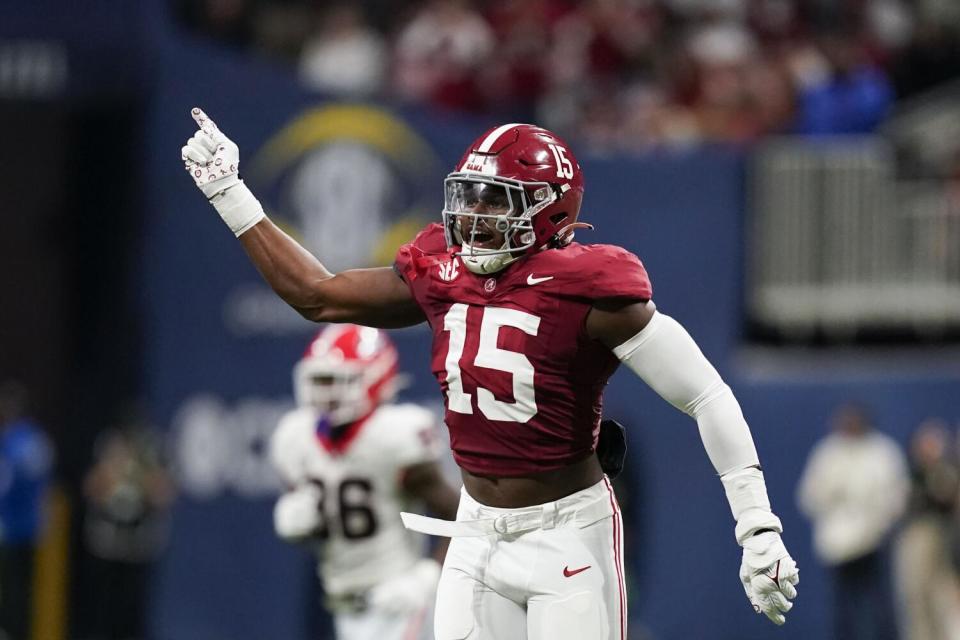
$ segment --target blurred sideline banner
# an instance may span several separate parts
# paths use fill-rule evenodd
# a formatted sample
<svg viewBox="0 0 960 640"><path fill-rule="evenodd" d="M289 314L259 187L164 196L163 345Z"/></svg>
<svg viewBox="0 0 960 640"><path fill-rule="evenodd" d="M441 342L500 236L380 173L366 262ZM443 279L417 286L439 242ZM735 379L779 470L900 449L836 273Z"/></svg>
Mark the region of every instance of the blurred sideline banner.
<svg viewBox="0 0 960 640"><path fill-rule="evenodd" d="M242 149L242 173L273 216L334 269L390 263L393 250L427 220L440 220L442 181L468 142L493 122L460 120L424 112L322 102L299 91L289 71L235 57L209 45L166 39L155 67L146 148L149 182L140 292L145 319L145 386L157 422L169 426L181 496L175 511L171 544L157 572L152 619L153 637L165 640L261 640L265 638L306 638L312 562L306 555L274 539L271 512L278 485L264 458L266 441L280 414L291 405L291 369L314 328L284 306L264 285L236 241L186 175L179 159L180 147L194 129L189 108L200 105ZM873 407L880 427L902 441L917 422L932 413L956 420L956 377L921 370L827 374L821 370L747 377L734 365L742 324L744 157L721 149L641 157L582 157L587 192L581 217L598 228L578 235L582 242L615 242L639 254L650 272L659 308L683 322L736 391L754 431L775 508L783 520L788 544L803 571L800 597L779 637L792 640L826 637L828 590L810 550L810 530L795 509L794 487L807 454L835 404L853 397ZM769 637L774 628L749 608L737 576L740 560L728 507L693 424L625 372L613 379L606 396L607 413L627 424L633 452L628 460L634 509L627 553L633 596L631 613L661 639L747 640ZM405 397L439 405L439 393L428 369L429 333L421 327L393 332L412 383Z"/></svg>

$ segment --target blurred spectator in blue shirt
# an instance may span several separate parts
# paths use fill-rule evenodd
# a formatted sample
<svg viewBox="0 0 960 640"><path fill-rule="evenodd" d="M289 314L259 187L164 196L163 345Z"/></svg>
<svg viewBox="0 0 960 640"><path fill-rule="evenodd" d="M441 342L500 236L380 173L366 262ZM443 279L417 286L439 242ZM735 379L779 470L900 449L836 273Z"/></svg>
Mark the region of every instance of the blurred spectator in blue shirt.
<svg viewBox="0 0 960 640"><path fill-rule="evenodd" d="M820 38L818 48L823 63L817 71L811 72L801 79L798 88L798 108L795 132L804 135L858 134L872 132L889 112L894 99L893 87L885 72L867 61L861 46L854 37L840 33L831 33Z"/></svg>
<svg viewBox="0 0 960 640"><path fill-rule="evenodd" d="M44 523L43 508L46 489L49 482L53 459L52 447L42 430L24 414L28 395L25 388L19 382L7 381L0 384L0 632L5 632L11 640L20 640L28 637L31 608L31 594L35 548L42 535Z"/></svg>

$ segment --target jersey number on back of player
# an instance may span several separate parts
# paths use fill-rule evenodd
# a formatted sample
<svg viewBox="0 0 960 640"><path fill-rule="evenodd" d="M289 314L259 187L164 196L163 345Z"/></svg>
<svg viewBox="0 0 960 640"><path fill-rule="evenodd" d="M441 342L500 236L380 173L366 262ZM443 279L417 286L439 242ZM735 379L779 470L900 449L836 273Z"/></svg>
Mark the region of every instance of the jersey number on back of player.
<svg viewBox="0 0 960 640"><path fill-rule="evenodd" d="M314 478L310 481L319 488L320 494L317 506L321 523L317 530L316 535L324 540L332 535L331 527L338 524L344 538L351 540L357 540L373 536L377 530L377 518L371 506L371 500L373 489L371 482L365 478L347 477L336 486L337 501L336 518L327 508L328 489L331 494L334 487L329 487L320 479Z"/></svg>

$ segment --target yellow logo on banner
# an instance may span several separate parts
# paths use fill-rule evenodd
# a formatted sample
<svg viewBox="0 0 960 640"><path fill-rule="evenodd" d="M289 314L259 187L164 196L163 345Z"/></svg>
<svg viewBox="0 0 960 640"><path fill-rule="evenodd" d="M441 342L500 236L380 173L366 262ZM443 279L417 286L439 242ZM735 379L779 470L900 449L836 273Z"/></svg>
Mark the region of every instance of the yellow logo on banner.
<svg viewBox="0 0 960 640"><path fill-rule="evenodd" d="M437 158L426 142L404 123L385 110L367 105L334 105L309 110L300 114L268 140L251 161L249 177L259 188L267 186L272 196L265 199L272 215L334 271L355 267L391 264L397 247L410 239L428 221L439 217L428 204L431 185L427 181L436 172Z"/></svg>

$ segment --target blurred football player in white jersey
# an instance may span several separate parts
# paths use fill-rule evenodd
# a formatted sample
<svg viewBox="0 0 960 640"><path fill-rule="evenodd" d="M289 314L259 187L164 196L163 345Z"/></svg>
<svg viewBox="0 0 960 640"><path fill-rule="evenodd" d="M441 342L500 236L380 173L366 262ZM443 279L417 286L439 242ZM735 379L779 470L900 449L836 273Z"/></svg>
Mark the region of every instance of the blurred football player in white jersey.
<svg viewBox="0 0 960 640"><path fill-rule="evenodd" d="M438 560L424 556L424 539L403 527L399 512L418 502L434 513L454 516L460 495L443 479L438 460L443 449L436 435L434 414L415 404L390 404L397 389L397 352L384 331L353 325L330 325L318 333L293 371L297 408L283 417L271 439L271 459L288 487L274 507L275 532L286 541L308 544L318 557L318 573L327 595L327 607L333 615L338 640L400 640L432 638L432 608L440 572Z"/></svg>

